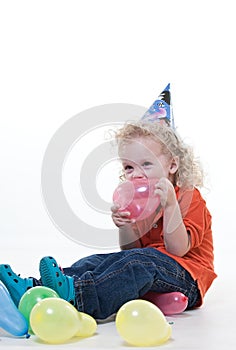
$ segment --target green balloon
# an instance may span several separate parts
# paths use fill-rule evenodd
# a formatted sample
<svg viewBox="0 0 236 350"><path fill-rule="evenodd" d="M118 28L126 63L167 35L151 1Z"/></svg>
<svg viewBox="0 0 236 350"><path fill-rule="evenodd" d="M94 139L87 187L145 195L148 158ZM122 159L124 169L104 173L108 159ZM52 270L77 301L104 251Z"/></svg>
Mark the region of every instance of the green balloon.
<svg viewBox="0 0 236 350"><path fill-rule="evenodd" d="M50 288L42 286L36 286L26 291L22 296L19 303L18 308L21 313L24 316L28 323L29 328L29 332L30 334L34 334L34 333L30 325L30 314L32 309L37 303L46 298L60 298L58 294L53 290Z"/></svg>

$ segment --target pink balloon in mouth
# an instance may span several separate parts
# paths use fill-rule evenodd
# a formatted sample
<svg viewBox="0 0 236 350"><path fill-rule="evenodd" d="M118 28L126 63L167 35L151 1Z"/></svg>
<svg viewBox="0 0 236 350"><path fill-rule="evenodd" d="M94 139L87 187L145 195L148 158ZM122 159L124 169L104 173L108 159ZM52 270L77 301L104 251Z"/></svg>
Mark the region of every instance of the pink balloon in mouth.
<svg viewBox="0 0 236 350"><path fill-rule="evenodd" d="M126 181L120 184L115 190L113 194L113 203L120 205L119 212L130 212L129 218L141 220L145 219L155 212L158 207L160 203L159 195L154 194L155 186L157 179L135 179L132 181Z"/></svg>

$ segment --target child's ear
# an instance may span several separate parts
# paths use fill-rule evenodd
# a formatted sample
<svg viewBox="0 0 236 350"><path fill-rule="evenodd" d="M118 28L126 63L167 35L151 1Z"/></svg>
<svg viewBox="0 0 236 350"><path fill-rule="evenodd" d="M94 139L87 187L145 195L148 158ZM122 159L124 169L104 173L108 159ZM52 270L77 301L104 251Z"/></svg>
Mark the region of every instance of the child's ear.
<svg viewBox="0 0 236 350"><path fill-rule="evenodd" d="M170 168L169 170L170 174L175 174L177 171L179 167L179 157L175 156L177 157L173 157L170 164Z"/></svg>

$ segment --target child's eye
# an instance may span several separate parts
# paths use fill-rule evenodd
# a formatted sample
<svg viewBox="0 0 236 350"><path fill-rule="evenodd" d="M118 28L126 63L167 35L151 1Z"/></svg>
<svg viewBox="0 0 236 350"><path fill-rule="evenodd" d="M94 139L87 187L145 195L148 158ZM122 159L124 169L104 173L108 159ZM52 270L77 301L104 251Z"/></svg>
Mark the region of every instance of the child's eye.
<svg viewBox="0 0 236 350"><path fill-rule="evenodd" d="M129 165L126 165L124 168L125 171L132 171L133 169L133 167Z"/></svg>
<svg viewBox="0 0 236 350"><path fill-rule="evenodd" d="M143 163L144 168L145 167L149 167L148 166L152 165L152 163L147 161Z"/></svg>

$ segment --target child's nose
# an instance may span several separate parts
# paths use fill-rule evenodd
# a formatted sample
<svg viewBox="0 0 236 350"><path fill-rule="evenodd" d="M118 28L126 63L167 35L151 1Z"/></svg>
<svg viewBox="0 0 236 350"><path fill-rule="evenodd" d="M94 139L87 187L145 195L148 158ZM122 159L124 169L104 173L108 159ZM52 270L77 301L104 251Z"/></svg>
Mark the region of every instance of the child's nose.
<svg viewBox="0 0 236 350"><path fill-rule="evenodd" d="M143 178L145 176L142 170L143 169L135 168L132 175L133 175L133 178Z"/></svg>

